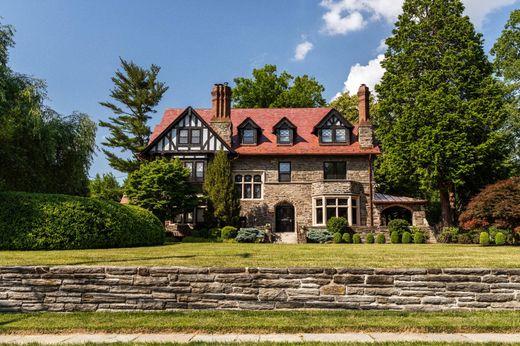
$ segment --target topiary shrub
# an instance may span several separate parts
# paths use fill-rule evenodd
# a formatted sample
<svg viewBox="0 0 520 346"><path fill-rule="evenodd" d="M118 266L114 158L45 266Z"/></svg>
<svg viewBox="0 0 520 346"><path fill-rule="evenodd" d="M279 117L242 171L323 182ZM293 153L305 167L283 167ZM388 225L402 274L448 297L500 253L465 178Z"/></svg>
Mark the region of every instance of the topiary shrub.
<svg viewBox="0 0 520 346"><path fill-rule="evenodd" d="M336 243L341 243L342 241L342 234L339 232L337 232L333 234L333 242Z"/></svg>
<svg viewBox="0 0 520 346"><path fill-rule="evenodd" d="M344 233L342 237L343 241L343 242L348 243L352 243L352 237L350 233Z"/></svg>
<svg viewBox="0 0 520 346"><path fill-rule="evenodd" d="M403 236L402 235L405 231L409 231L410 224L406 220L402 219L392 219L388 224L388 229L391 235L393 232L397 232L399 236Z"/></svg>
<svg viewBox="0 0 520 346"><path fill-rule="evenodd" d="M386 242L386 238L384 234L383 233L379 233L378 235L377 233L376 239L376 243L379 244L385 244Z"/></svg>
<svg viewBox="0 0 520 346"><path fill-rule="evenodd" d="M118 203L104 200L62 195L19 193L5 192L0 194L0 249L11 250L52 250L125 247L159 245L165 241L165 230L159 219L147 210L134 206L122 205Z"/></svg>
<svg viewBox="0 0 520 346"><path fill-rule="evenodd" d="M258 243L263 241L265 237L265 231L254 228L240 228L237 233L235 240L240 243Z"/></svg>
<svg viewBox="0 0 520 346"><path fill-rule="evenodd" d="M479 241L480 245L484 246L488 246L489 244L489 234L486 232L481 232L480 235Z"/></svg>
<svg viewBox="0 0 520 346"><path fill-rule="evenodd" d="M390 239L392 244L398 244L400 241L400 237L398 232L396 231L395 231L391 232L391 234Z"/></svg>
<svg viewBox="0 0 520 346"><path fill-rule="evenodd" d="M221 238L224 239L232 239L236 237L238 232L237 228L236 228L232 226L226 226L221 229Z"/></svg>
<svg viewBox="0 0 520 346"><path fill-rule="evenodd" d="M331 217L327 222L327 229L330 233L334 234L334 233L338 232L342 234L346 232L347 231L348 223L347 219L343 217Z"/></svg>
<svg viewBox="0 0 520 346"><path fill-rule="evenodd" d="M328 242L332 240L333 236L329 231L323 229L313 228L309 228L306 234L308 243L323 243Z"/></svg>
<svg viewBox="0 0 520 346"><path fill-rule="evenodd" d="M404 231L402 235L402 242L403 244L407 244L411 243L412 239L411 233L407 231Z"/></svg>
<svg viewBox="0 0 520 346"><path fill-rule="evenodd" d="M372 233L368 233L366 236L365 242L368 244L373 244L375 239L374 238L374 234Z"/></svg>
<svg viewBox="0 0 520 346"><path fill-rule="evenodd" d="M353 235L352 238L354 244L359 244L363 243L361 241L361 236L357 233Z"/></svg>
<svg viewBox="0 0 520 346"><path fill-rule="evenodd" d="M424 233L420 232L415 232L414 235L413 240L415 244L423 244L425 241Z"/></svg>
<svg viewBox="0 0 520 346"><path fill-rule="evenodd" d="M506 236L501 232L497 232L495 235L495 244L500 246L501 245L505 245L506 243Z"/></svg>

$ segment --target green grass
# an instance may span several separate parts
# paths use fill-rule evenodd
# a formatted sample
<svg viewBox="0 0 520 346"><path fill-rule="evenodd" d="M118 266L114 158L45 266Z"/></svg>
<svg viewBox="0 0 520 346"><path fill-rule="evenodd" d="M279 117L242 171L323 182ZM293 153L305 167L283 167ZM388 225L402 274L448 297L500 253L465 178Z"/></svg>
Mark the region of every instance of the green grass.
<svg viewBox="0 0 520 346"><path fill-rule="evenodd" d="M36 313L26 314L16 313L0 314L0 333L67 333L71 332L144 333L189 332L212 333L311 333L356 332L477 332L516 333L520 332L520 321L517 311L484 312L416 312L410 313L387 311L318 311L186 311L164 312L120 312Z"/></svg>
<svg viewBox="0 0 520 346"><path fill-rule="evenodd" d="M271 267L383 267L389 268L410 267L436 268L443 267L520 267L520 250L515 247L481 247L477 245L437 244L319 244L244 244L222 243L177 243L168 245L152 247L113 249L54 251L0 251L0 265L110 265L123 266L127 265L154 266L201 266L252 267L256 266Z"/></svg>
<svg viewBox="0 0 520 346"><path fill-rule="evenodd" d="M392 342L372 343L350 342L306 342L296 343L260 342L248 342L226 343L195 342L185 343L136 343L132 342L126 343L119 342L117 343L95 343L73 344L66 344L69 346L145 346L179 346L183 345L196 346L218 346L222 345L245 346L287 346L294 345L317 346L366 346L370 345L385 346L437 346L441 345L458 346L476 345L471 343L456 342L454 343L430 342ZM520 343L479 343L479 345L488 346L509 345L513 346L520 345ZM25 346L35 346L41 344L35 343L30 343ZM14 346L19 344L10 344Z"/></svg>

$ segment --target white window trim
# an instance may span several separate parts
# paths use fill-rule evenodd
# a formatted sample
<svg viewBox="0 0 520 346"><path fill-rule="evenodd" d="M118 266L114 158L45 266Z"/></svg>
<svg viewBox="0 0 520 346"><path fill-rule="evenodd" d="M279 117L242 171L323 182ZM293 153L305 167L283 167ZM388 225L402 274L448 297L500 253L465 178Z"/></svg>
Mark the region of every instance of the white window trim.
<svg viewBox="0 0 520 346"><path fill-rule="evenodd" d="M251 175L254 180L254 175L260 175L261 177L261 198L243 198L242 199L244 182L242 182L242 193L239 199L241 200L248 201L262 201L264 200L265 178L265 171L243 170L237 170L233 171L233 182L236 186L235 177L237 175L242 175L242 177L246 175ZM254 186L252 191L251 196L254 196ZM251 183L254 185L254 182Z"/></svg>
<svg viewBox="0 0 520 346"><path fill-rule="evenodd" d="M348 220L349 226L360 226L360 196L356 195L325 195L319 196L312 197L312 222L313 226L326 226L326 198L344 199L348 199L348 206L347 204L348 212ZM316 216L316 212L315 212L318 207L315 201L319 199L323 200L322 201L323 219L324 222L320 224L317 223ZM352 198L357 200L356 208L357 224L352 224Z"/></svg>

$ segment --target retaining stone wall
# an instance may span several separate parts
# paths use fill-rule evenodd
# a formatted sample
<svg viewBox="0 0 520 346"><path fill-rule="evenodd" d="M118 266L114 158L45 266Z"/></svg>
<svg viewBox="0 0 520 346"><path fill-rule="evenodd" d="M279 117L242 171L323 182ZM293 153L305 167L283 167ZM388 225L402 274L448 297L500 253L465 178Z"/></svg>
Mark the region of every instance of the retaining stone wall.
<svg viewBox="0 0 520 346"><path fill-rule="evenodd" d="M0 267L0 311L85 311L110 310L231 309L256 310L289 309L366 309L401 310L520 309L520 269L343 269L321 268L197 268L175 267L75 267Z"/></svg>

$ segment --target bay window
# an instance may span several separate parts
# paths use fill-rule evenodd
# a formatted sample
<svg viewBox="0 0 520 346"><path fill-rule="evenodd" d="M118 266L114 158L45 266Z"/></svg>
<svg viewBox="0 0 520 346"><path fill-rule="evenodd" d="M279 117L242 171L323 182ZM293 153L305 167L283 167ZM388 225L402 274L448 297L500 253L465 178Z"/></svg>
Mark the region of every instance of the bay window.
<svg viewBox="0 0 520 346"><path fill-rule="evenodd" d="M334 196L313 197L313 224L316 226L325 226L330 218L335 217L343 217L348 220L349 225L359 225L359 196L342 196L338 197Z"/></svg>

